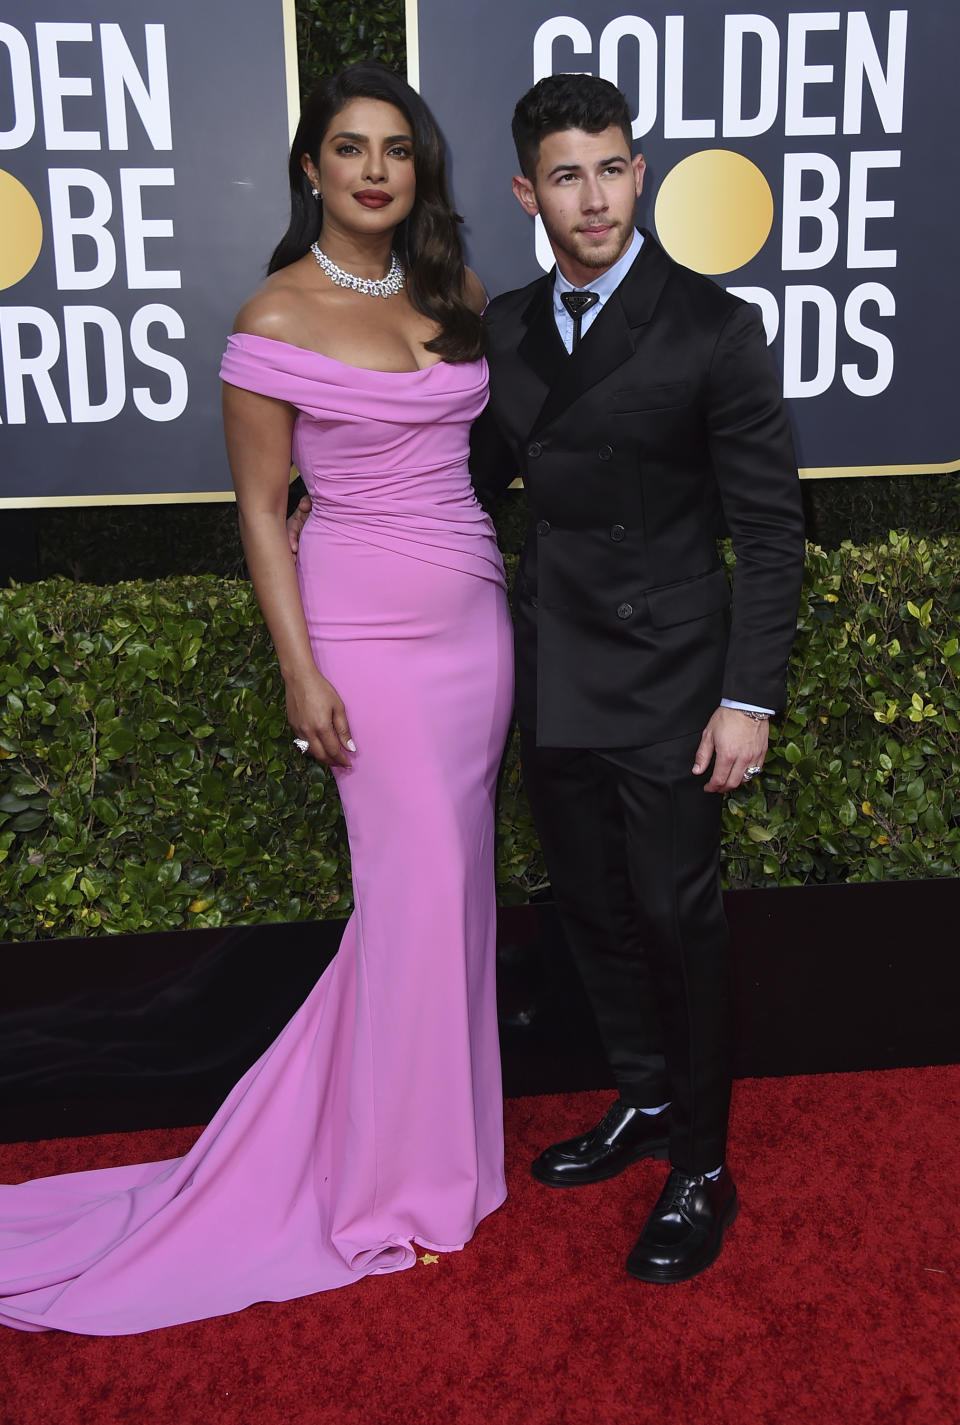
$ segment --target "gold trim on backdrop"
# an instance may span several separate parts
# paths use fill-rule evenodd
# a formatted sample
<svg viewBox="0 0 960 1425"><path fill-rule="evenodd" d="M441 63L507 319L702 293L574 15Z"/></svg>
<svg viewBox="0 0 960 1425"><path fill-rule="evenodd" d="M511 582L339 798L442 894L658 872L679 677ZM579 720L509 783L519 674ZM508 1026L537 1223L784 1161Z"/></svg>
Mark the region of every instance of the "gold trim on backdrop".
<svg viewBox="0 0 960 1425"><path fill-rule="evenodd" d="M180 492L140 495L133 494L27 497L0 497L0 508L55 508L75 506L234 502L236 495L231 491ZM911 475L938 475L960 471L960 460L935 464L882 466L819 467L801 468L799 474L801 479L821 479L867 477L891 477ZM523 481L519 477L510 484L509 489L523 489ZM291 469L291 481L297 477L296 468Z"/></svg>
<svg viewBox="0 0 960 1425"><path fill-rule="evenodd" d="M235 494L233 490L216 491L163 493L150 495L109 495L22 497L0 498L0 508L56 508L72 506L156 504L218 503L235 502ZM292 465L290 471L290 484L297 479L299 473L296 466Z"/></svg>
<svg viewBox="0 0 960 1425"><path fill-rule="evenodd" d="M960 460L936 464L927 464L879 466L821 467L800 468L798 473L801 479L821 479L871 477L891 477L913 475L938 475L960 471ZM523 480L518 477L509 485L509 489L523 489Z"/></svg>
<svg viewBox="0 0 960 1425"><path fill-rule="evenodd" d="M299 75L297 45L295 0L282 0L283 10L283 33L286 68L286 78L289 136L291 144L299 122L300 106Z"/></svg>
<svg viewBox="0 0 960 1425"><path fill-rule="evenodd" d="M952 461L930 464L801 468L799 472L801 479L820 479L862 477L889 477L907 475L937 475L960 471L960 459Z"/></svg>
<svg viewBox="0 0 960 1425"><path fill-rule="evenodd" d="M407 57L407 79L412 88L419 92L420 82L418 0L405 0L406 45Z"/></svg>
<svg viewBox="0 0 960 1425"><path fill-rule="evenodd" d="M0 508L51 508L93 506L235 502L235 493L231 491L175 492L143 495L127 494L68 496L14 497L0 498Z"/></svg>

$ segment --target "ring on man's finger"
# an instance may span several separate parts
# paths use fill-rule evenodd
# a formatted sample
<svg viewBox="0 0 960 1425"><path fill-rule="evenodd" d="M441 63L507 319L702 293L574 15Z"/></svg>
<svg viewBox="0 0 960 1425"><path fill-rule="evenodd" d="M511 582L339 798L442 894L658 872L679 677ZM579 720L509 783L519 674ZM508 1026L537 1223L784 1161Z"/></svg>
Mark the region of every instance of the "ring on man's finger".
<svg viewBox="0 0 960 1425"><path fill-rule="evenodd" d="M293 738L293 745L298 749L301 754L305 754L309 749L309 743L305 738Z"/></svg>

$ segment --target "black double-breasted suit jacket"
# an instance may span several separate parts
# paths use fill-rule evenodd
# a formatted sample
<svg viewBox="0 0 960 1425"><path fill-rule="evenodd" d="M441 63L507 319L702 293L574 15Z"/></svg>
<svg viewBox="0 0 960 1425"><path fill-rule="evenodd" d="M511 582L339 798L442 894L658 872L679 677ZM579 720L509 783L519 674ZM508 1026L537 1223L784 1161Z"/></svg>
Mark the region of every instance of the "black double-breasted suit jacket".
<svg viewBox="0 0 960 1425"><path fill-rule="evenodd" d="M568 355L555 327L552 273L490 302L486 313L491 389L489 406L475 427L471 466L480 493L502 489L520 473L529 499L530 524L516 581L518 716L544 746L609 747L643 746L700 731L722 698L774 709L782 708L803 563L803 517L790 428L761 324L752 307L672 261L648 232L639 255L574 352ZM718 536L729 530L737 557L733 594L718 555Z"/></svg>

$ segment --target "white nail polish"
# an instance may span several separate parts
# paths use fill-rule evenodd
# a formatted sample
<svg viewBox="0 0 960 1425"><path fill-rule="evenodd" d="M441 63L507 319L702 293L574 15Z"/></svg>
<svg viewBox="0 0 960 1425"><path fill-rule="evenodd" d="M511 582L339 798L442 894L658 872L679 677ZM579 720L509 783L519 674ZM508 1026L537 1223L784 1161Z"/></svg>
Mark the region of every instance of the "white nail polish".
<svg viewBox="0 0 960 1425"><path fill-rule="evenodd" d="M350 751L355 753L357 749L353 739L348 739L345 744L345 745Z"/></svg>

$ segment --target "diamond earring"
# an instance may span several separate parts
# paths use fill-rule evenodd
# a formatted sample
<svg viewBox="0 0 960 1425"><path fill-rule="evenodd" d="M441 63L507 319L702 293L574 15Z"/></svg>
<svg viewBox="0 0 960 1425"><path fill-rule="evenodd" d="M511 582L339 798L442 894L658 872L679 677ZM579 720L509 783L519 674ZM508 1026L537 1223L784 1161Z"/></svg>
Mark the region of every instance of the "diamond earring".
<svg viewBox="0 0 960 1425"><path fill-rule="evenodd" d="M321 196L320 191L316 187L312 187L311 192L314 199L319 200Z"/></svg>

